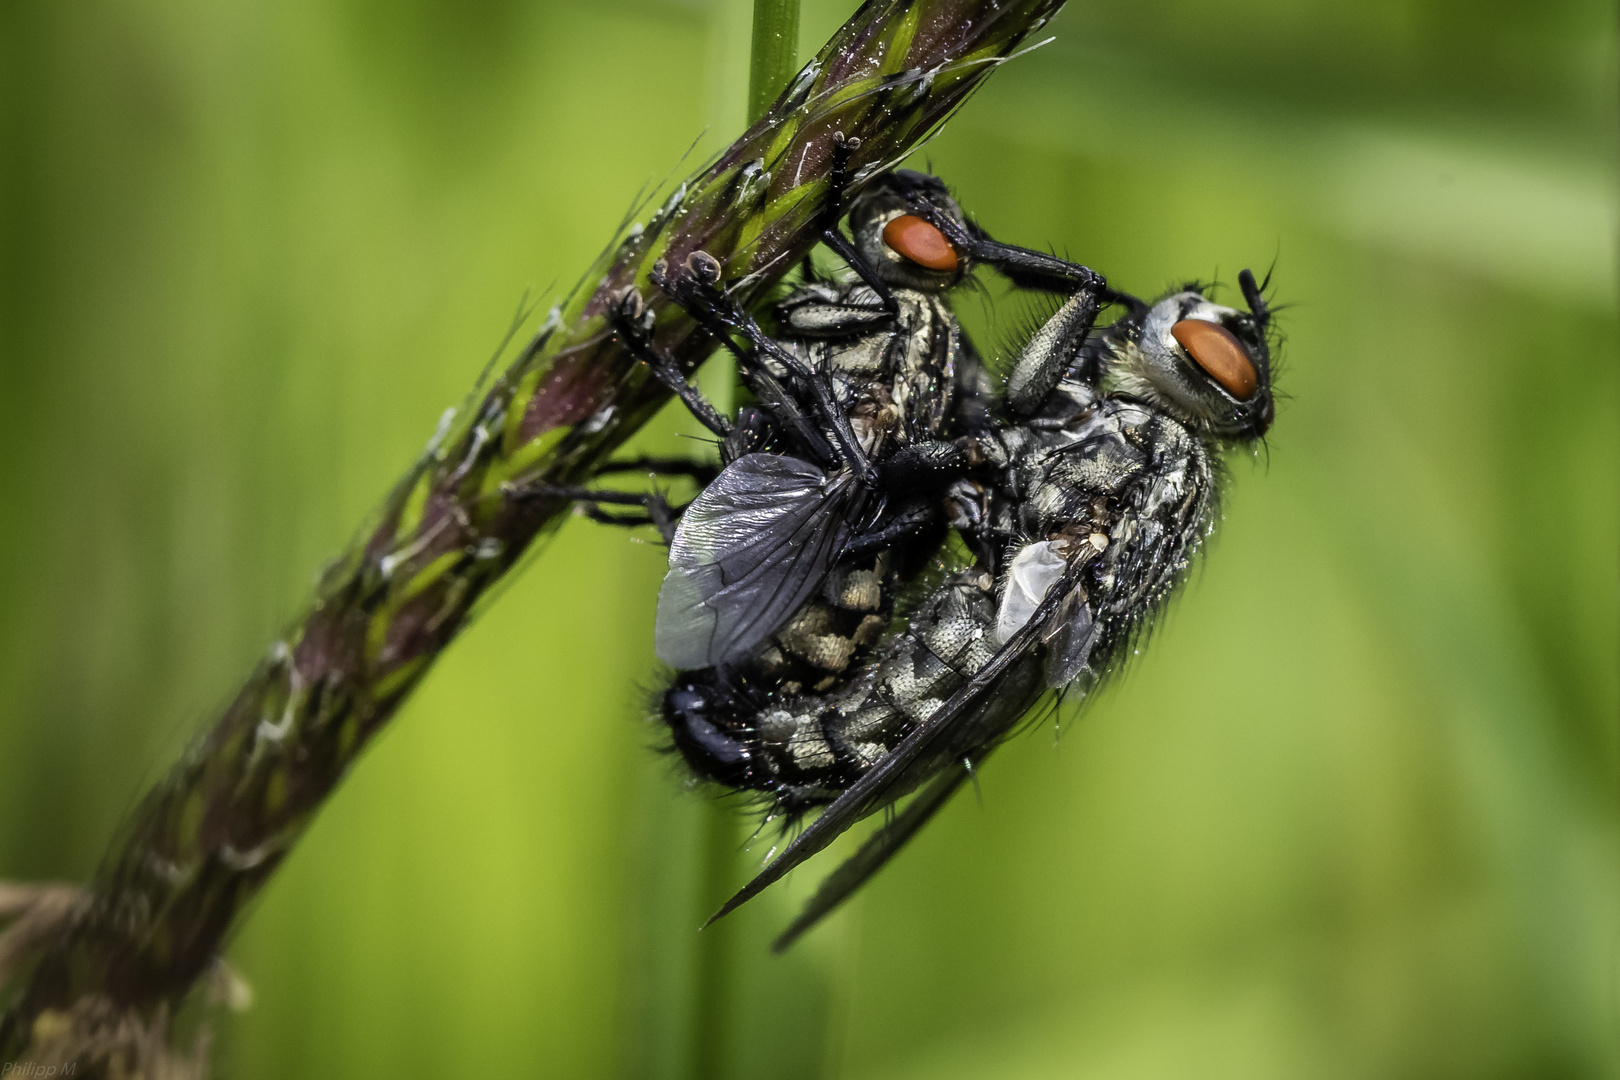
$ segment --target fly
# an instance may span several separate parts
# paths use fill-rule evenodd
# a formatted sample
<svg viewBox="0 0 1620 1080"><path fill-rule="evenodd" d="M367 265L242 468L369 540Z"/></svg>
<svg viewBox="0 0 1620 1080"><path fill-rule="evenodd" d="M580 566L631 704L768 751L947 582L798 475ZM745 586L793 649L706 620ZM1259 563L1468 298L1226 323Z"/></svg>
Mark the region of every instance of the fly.
<svg viewBox="0 0 1620 1080"><path fill-rule="evenodd" d="M1117 665L1171 597L1215 520L1223 452L1260 440L1273 419L1268 306L1251 273L1239 275L1247 312L1215 304L1193 287L1149 305L1126 297L1128 313L1089 340L1091 298L1077 292L1027 343L1008 382L1007 419L972 436L986 464L953 492L973 510L958 517L980 559L940 583L879 650L819 690L788 693L757 668L720 670L699 693L677 684L664 699L670 725L728 732L775 811L793 819L818 806L823 812L714 917L722 916L825 847L852 823L916 790L918 794L830 876L776 945L783 949L861 885L930 819L1046 691L1068 688L1087 694Z"/></svg>

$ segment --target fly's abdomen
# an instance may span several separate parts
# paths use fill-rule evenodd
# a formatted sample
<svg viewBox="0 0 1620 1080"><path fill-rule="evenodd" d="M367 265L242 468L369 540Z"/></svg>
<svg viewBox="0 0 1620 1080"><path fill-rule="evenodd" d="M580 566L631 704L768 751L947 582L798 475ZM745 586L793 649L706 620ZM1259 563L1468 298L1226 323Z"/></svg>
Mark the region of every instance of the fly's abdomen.
<svg viewBox="0 0 1620 1080"><path fill-rule="evenodd" d="M893 615L893 589L898 577L894 553L885 552L862 562L834 568L818 592L758 649L740 663L680 672L662 697L661 712L675 746L698 777L740 790L775 791L780 783L782 751L768 748L791 740L762 730L776 702L805 693L824 693L838 685L852 665L858 666L877 641Z"/></svg>
<svg viewBox="0 0 1620 1080"><path fill-rule="evenodd" d="M855 664L813 688L765 681L743 669L683 673L664 697L664 714L678 748L700 776L731 787L766 792L778 811L792 815L832 801L881 761L995 655L995 600L989 578L976 570L956 574L939 586L896 634ZM1014 665L966 722L958 725L916 769L919 779L943 763L991 744L1026 711L1042 687L1038 662L1033 655Z"/></svg>

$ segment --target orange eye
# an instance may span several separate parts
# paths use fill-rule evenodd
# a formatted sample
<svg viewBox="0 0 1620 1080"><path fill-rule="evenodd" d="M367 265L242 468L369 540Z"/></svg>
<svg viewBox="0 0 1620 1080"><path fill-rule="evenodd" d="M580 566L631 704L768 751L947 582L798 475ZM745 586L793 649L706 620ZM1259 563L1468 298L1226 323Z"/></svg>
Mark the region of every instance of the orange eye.
<svg viewBox="0 0 1620 1080"><path fill-rule="evenodd" d="M921 266L936 271L952 272L958 269L960 262L958 254L941 231L920 217L904 215L891 220L885 227L882 234L885 244L900 255Z"/></svg>
<svg viewBox="0 0 1620 1080"><path fill-rule="evenodd" d="M1217 323L1198 319L1188 319L1177 322L1171 329L1172 336L1182 345L1200 367L1237 400L1246 400L1254 394L1258 381L1257 372L1246 348L1231 332Z"/></svg>

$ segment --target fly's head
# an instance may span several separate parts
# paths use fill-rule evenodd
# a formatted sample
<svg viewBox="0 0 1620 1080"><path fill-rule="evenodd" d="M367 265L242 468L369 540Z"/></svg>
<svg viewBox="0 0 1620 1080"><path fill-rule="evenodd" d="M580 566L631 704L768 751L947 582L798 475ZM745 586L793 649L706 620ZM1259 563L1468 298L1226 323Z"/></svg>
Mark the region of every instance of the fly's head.
<svg viewBox="0 0 1620 1080"><path fill-rule="evenodd" d="M901 170L876 177L852 203L849 218L856 249L884 282L892 286L940 293L961 282L968 268L967 260L939 229L916 213L917 200L924 200L939 212L966 227L961 210L937 178L908 170Z"/></svg>
<svg viewBox="0 0 1620 1080"><path fill-rule="evenodd" d="M1105 389L1132 395L1164 410L1195 432L1227 442L1248 443L1263 437L1274 417L1268 332L1271 312L1252 274L1246 269L1238 277L1249 310L1245 311L1214 304L1198 288L1179 292L1158 301L1115 338L1105 373Z"/></svg>

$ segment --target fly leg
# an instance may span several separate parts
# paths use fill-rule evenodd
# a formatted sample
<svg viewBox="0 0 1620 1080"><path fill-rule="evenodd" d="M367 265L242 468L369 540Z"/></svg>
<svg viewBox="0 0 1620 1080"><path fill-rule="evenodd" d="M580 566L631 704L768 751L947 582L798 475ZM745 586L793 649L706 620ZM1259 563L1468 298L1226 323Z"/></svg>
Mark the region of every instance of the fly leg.
<svg viewBox="0 0 1620 1080"><path fill-rule="evenodd" d="M829 174L829 194L824 204L819 222L822 241L841 258L879 297L887 314L892 317L898 313L898 304L891 289L841 230L840 222L847 208L844 195L848 180L848 165L851 155L860 145L860 138L846 137L840 130L832 134L832 159Z"/></svg>
<svg viewBox="0 0 1620 1080"><path fill-rule="evenodd" d="M717 283L721 272L718 262L700 250L689 257L690 275L670 276L666 262L659 260L650 273L651 281L734 355L749 371L755 391L763 402L798 434L802 444L811 455L827 461L834 458L833 450L793 397L787 394L775 377L759 360L757 354L741 347L731 338L732 328L710 294L716 294L728 314L736 305L717 288L702 289L699 277ZM686 385L675 366L666 359L661 359L662 378L668 386L678 378L682 386ZM752 444L760 441L757 432L733 433L733 437L742 453L746 453ZM689 388L683 399L691 409L695 400L703 400L695 389ZM797 358L787 354L790 365L797 370L805 370Z"/></svg>
<svg viewBox="0 0 1620 1080"><path fill-rule="evenodd" d="M1035 412L1077 358L1101 306L1099 294L1082 289L1071 296L1028 342L1019 356L1007 383L1007 403L1015 415L1028 416Z"/></svg>
<svg viewBox="0 0 1620 1080"><path fill-rule="evenodd" d="M553 499L575 501L581 514L599 523L631 528L645 526L657 528L667 544L673 536L675 523L689 504L673 507L662 492L639 493L535 482L509 486L505 489L508 497L520 500L537 499ZM620 473L644 473L650 476L676 476L688 478L701 489L714 480L720 470L714 463L688 459L645 456L639 458L610 461L597 470L597 475ZM640 506L643 514L609 513L602 506Z"/></svg>
<svg viewBox="0 0 1620 1080"><path fill-rule="evenodd" d="M945 233L959 251L971 259L994 268L1020 289L1056 292L1089 291L1111 302L1121 298L1108 288L1102 276L1084 266L1035 250L1002 243L991 238L977 225L955 226L956 235Z"/></svg>
<svg viewBox="0 0 1620 1080"><path fill-rule="evenodd" d="M769 416L754 407L744 407L734 422L726 419L684 376L676 364L656 350L651 341L652 314L646 308L638 291L632 287L626 290L609 310L610 325L633 356L646 365L657 380L678 397L699 422L720 438L722 461L729 462L751 452L769 447L775 440L775 424ZM789 423L800 428L806 443L825 457L830 455L830 450L820 435L775 383L766 378L767 385L758 387L764 400L781 403L775 411L789 418ZM675 469L674 474L697 476L686 469ZM699 486L714 478L711 468ZM733 343L722 334L720 339L735 351ZM668 472L672 470L653 468L651 472ZM663 275L655 273L655 279L661 283ZM597 471L617 471L611 467Z"/></svg>
<svg viewBox="0 0 1620 1080"><path fill-rule="evenodd" d="M1057 314L1028 343L1008 381L1007 400L1015 414L1025 417L1036 411L1077 356L1103 304L1119 302L1139 310L1143 302L1108 288L1102 276L1086 267L1052 255L996 241L974 223L963 224L941 210L922 186L912 183L903 190L918 214L939 229L963 257L989 265L1009 279L1017 288L1070 294L1067 301ZM903 173L896 176L902 185L908 185Z"/></svg>
<svg viewBox="0 0 1620 1080"><path fill-rule="evenodd" d="M723 440L731 434L732 426L696 387L692 386L675 364L656 350L652 343L652 312L646 308L638 290L632 286L624 291L616 302L610 305L608 316L611 328L632 355L647 366L653 377L677 396L700 423Z"/></svg>
<svg viewBox="0 0 1620 1080"><path fill-rule="evenodd" d="M700 487L706 486L718 475L719 467L713 463L683 458L672 458L644 456L636 458L610 461L596 470L597 475L635 472L658 476L679 476L691 479Z"/></svg>
<svg viewBox="0 0 1620 1080"><path fill-rule="evenodd" d="M884 461L876 470L883 490L892 498L898 497L898 508L891 513L886 513L871 527L853 537L846 546L841 557L866 555L890 548L907 538L946 521L945 489L960 478L973 462L973 453L967 441L936 440L906 446Z"/></svg>
<svg viewBox="0 0 1620 1080"><path fill-rule="evenodd" d="M940 230L961 256L994 268L1019 288L1040 291L1071 293L1082 290L1094 293L1104 302L1123 301L1125 297L1108 289L1103 277L1087 267L1041 252L996 241L977 224L960 222L940 208L920 184L908 183L903 173L896 173L896 179L918 215Z"/></svg>
<svg viewBox="0 0 1620 1080"><path fill-rule="evenodd" d="M599 523L628 528L651 526L657 529L667 544L673 539L676 523L686 506L673 507L660 492L636 493L539 482L509 483L502 486L503 493L514 502L549 500L574 502L582 515ZM610 513L603 506L633 506L641 508L642 513Z"/></svg>
<svg viewBox="0 0 1620 1080"><path fill-rule="evenodd" d="M903 540L943 522L943 512L937 500L917 499L903 504L898 510L873 527L852 537L840 552L840 561L858 560L893 548Z"/></svg>
<svg viewBox="0 0 1620 1080"><path fill-rule="evenodd" d="M653 269L652 280L691 316L730 348L742 365L767 386L776 381L775 366L808 391L815 418L832 431L834 443L832 450L837 459L870 488L878 485L876 470L857 441L847 416L835 402L829 381L820 373L811 370L800 357L763 332L756 320L719 286L723 268L714 257L699 249L687 257L687 274L670 274L667 264L659 263ZM826 442L807 425L796 423L809 445ZM730 338L733 333L741 335L748 344L741 346ZM790 395L782 394L783 404L792 400Z"/></svg>

